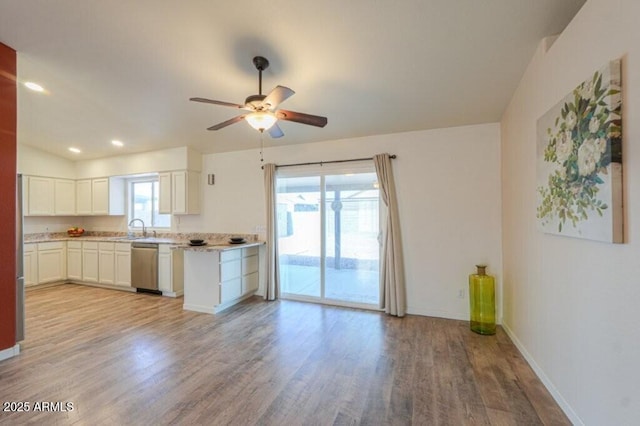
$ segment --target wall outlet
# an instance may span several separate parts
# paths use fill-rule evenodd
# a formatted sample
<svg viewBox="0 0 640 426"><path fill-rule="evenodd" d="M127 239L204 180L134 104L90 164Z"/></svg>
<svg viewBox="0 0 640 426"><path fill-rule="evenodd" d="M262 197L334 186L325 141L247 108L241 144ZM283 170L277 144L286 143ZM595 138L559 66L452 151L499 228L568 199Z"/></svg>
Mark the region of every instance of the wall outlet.
<svg viewBox="0 0 640 426"><path fill-rule="evenodd" d="M465 290L463 289L459 289L458 296L459 299L464 299L465 297Z"/></svg>

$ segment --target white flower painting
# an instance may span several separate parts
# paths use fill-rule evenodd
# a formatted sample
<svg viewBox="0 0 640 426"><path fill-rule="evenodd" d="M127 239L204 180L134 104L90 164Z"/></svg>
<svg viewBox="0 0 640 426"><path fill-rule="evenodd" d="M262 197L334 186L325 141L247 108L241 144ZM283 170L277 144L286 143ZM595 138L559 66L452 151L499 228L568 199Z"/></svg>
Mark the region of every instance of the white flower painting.
<svg viewBox="0 0 640 426"><path fill-rule="evenodd" d="M537 125L537 185L538 199L536 216L539 228L546 233L617 243L623 243L622 204L622 131L620 61L615 59L577 87L560 102L539 119Z"/></svg>

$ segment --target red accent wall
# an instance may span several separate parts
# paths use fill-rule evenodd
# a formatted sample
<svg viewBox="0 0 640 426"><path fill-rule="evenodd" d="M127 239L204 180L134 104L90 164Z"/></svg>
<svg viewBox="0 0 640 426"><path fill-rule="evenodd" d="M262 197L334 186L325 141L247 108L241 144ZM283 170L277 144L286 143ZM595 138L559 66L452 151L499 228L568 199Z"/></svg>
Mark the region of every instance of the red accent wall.
<svg viewBox="0 0 640 426"><path fill-rule="evenodd" d="M16 52L0 42L0 350L15 346L16 308L15 304L16 296L16 196L16 173L17 115Z"/></svg>

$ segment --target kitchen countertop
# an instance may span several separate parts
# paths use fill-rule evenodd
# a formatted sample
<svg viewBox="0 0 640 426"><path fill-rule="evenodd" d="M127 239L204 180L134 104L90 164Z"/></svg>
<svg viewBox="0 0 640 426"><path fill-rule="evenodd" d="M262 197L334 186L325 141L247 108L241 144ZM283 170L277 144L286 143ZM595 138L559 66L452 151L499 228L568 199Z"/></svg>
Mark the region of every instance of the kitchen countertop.
<svg viewBox="0 0 640 426"><path fill-rule="evenodd" d="M222 242L215 242L207 243L207 245L193 246L188 243L184 243L179 245L175 245L170 248L173 250L181 249L187 251L203 252L218 251L223 251L249 247L263 245L266 243L262 241L250 241L240 244L234 244Z"/></svg>
<svg viewBox="0 0 640 426"><path fill-rule="evenodd" d="M201 246L191 246L189 243L189 238L181 234L175 238L163 236L159 237L138 237L130 238L125 235L91 235L76 237L71 237L61 232L56 234L42 234L32 237L26 237L24 243L29 244L60 241L92 241L99 242L146 243L167 244L172 245L171 250L199 251L201 252L231 250L241 248L261 245L266 244L262 241L257 241L249 238L246 243L238 244L234 244L228 243L228 234L219 234L214 238L203 238L208 244ZM200 236L191 238L202 238Z"/></svg>

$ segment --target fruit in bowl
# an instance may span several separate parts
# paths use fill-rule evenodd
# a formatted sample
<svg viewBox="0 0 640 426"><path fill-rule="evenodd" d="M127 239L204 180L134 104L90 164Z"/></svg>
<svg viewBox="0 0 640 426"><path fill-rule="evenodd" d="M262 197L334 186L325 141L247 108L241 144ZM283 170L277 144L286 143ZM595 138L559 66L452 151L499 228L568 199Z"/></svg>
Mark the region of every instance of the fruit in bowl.
<svg viewBox="0 0 640 426"><path fill-rule="evenodd" d="M78 227L70 227L72 228L68 228L67 231L68 235L72 237L78 237L82 235L85 231L84 228Z"/></svg>

